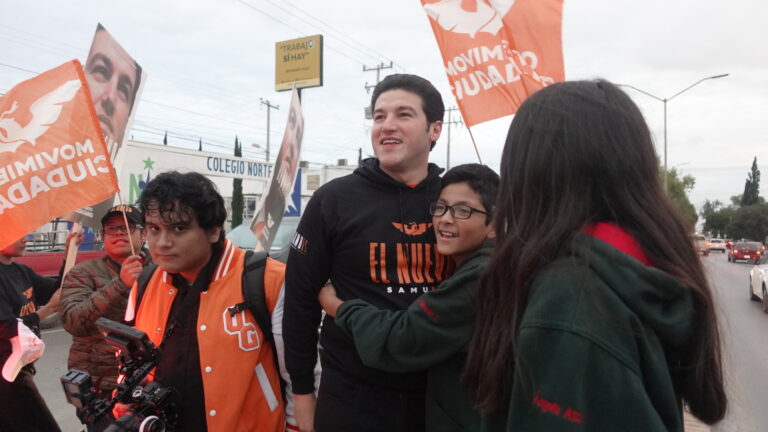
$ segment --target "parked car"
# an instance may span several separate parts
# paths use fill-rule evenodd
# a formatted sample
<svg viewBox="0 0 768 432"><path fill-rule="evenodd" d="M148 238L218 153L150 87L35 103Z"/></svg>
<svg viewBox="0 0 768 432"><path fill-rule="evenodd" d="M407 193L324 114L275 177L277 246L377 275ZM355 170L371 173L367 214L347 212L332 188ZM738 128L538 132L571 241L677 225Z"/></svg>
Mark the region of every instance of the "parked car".
<svg viewBox="0 0 768 432"><path fill-rule="evenodd" d="M694 234L693 239L694 245L697 253L701 253L706 256L709 254L709 242L704 235Z"/></svg>
<svg viewBox="0 0 768 432"><path fill-rule="evenodd" d="M748 262L757 262L763 254L764 249L761 243L755 242L735 242L728 253L728 262L734 262L738 260L744 260Z"/></svg>
<svg viewBox="0 0 768 432"><path fill-rule="evenodd" d="M269 256L284 263L287 261L290 245L293 238L300 219L300 217L283 217L277 230L275 236L269 251ZM245 250L254 250L257 244L257 240L250 228L250 222L246 222L239 225L226 234L226 238L233 242L234 245Z"/></svg>
<svg viewBox="0 0 768 432"><path fill-rule="evenodd" d="M753 301L761 301L764 313L768 313L768 293L767 289L768 279L768 254L760 257L756 265L750 270L750 287L749 298Z"/></svg>
<svg viewBox="0 0 768 432"><path fill-rule="evenodd" d="M58 251L40 252L26 253L22 256L13 258L14 262L28 266L37 273L43 276L57 276L59 273L65 259L64 251ZM101 251L78 251L75 262L76 265L88 259L103 257L105 252Z"/></svg>
<svg viewBox="0 0 768 432"><path fill-rule="evenodd" d="M710 251L715 250L719 250L723 253L725 253L727 249L725 240L721 239L710 239L709 241L710 245L709 247Z"/></svg>

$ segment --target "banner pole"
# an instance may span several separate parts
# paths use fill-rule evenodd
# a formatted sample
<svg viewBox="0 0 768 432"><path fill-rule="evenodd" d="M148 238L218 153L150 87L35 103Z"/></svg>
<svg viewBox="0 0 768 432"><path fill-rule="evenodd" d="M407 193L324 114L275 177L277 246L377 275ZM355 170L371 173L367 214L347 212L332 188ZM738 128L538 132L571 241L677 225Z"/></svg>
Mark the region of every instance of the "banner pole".
<svg viewBox="0 0 768 432"><path fill-rule="evenodd" d="M121 208L121 211L125 225L126 233L129 243L132 255L136 255L135 247L132 240L131 233L129 229L129 224L126 213L124 208ZM119 203L123 206L125 205L122 198L121 193L118 191L117 195Z"/></svg>
<svg viewBox="0 0 768 432"><path fill-rule="evenodd" d="M467 129L469 133L471 139L478 159L478 162L482 165L483 163L477 146L470 127L468 125Z"/></svg>

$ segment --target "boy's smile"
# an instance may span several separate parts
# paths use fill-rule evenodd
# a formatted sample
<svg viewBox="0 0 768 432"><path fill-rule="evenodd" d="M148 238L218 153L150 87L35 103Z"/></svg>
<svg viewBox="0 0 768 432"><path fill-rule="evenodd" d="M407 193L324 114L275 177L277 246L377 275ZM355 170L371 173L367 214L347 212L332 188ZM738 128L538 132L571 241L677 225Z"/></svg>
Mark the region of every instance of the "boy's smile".
<svg viewBox="0 0 768 432"><path fill-rule="evenodd" d="M469 218L464 219L454 216L453 213L461 215L457 210L446 209L445 214L438 216L433 216L433 224L437 240L437 248L440 253L446 256L452 256L458 265L470 255L482 246L486 239L495 237L492 224L488 223L489 216L475 211L470 211ZM466 206L486 212L490 211L483 206L480 195L476 192L465 182L450 184L443 188L437 203L446 206Z"/></svg>

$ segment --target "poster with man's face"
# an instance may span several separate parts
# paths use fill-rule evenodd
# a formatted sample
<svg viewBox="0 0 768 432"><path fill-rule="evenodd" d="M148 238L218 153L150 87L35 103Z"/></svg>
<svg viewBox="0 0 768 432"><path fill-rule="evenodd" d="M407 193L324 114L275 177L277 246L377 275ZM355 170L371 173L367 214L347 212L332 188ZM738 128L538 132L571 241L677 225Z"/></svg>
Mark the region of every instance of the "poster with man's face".
<svg viewBox="0 0 768 432"><path fill-rule="evenodd" d="M146 75L141 67L110 34L102 25L98 24L86 61L83 67L93 103L111 160L119 177L122 158L121 150L125 147L126 136L132 122L141 91L146 80ZM72 214L62 216L62 218L79 222L94 229L99 226L101 218L113 204L114 199L111 198L94 206L81 209Z"/></svg>
<svg viewBox="0 0 768 432"><path fill-rule="evenodd" d="M292 95L286 127L272 177L263 194L257 206L251 225L251 229L259 243L256 250L268 250L274 238L274 234L282 218L286 205L286 198L289 196L294 183L297 171L304 128L304 122L298 92L295 88Z"/></svg>

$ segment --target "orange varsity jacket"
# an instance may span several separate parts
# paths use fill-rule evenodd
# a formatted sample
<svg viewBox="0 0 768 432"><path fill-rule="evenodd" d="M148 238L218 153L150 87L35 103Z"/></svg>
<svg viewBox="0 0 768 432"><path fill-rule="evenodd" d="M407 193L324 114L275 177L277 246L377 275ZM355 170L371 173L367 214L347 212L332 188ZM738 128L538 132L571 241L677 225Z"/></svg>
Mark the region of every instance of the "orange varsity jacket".
<svg viewBox="0 0 768 432"><path fill-rule="evenodd" d="M225 239L224 251L216 267L208 290L201 295L197 324L197 334L205 399L207 425L208 431L234 431L283 432L286 426L280 387L279 369L273 354L274 347L266 341L249 309L232 316L227 308L244 301L241 287L245 253ZM169 274L158 267L150 280L139 306L135 304L137 284L130 293L127 317L135 310L135 327L145 332L155 344L159 345L165 333L168 316L176 291ZM268 308L272 313L284 282L285 265L268 257L264 277L264 285Z"/></svg>

